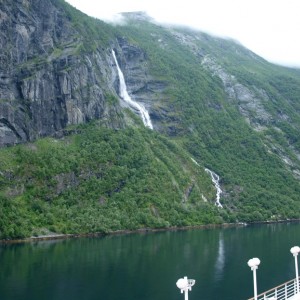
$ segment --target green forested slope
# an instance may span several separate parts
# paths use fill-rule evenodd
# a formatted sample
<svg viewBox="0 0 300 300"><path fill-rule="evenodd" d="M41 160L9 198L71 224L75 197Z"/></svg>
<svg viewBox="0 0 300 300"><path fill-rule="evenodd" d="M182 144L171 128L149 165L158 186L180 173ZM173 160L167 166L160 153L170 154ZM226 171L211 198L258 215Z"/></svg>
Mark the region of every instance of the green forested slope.
<svg viewBox="0 0 300 300"><path fill-rule="evenodd" d="M293 171L299 169L299 160L295 157L299 147L298 142L300 121L298 108L300 93L300 82L299 71L270 64L246 49L232 41L215 38L183 28L176 29L181 33L200 39L188 39L181 43L173 37L175 29L167 29L154 24L138 22L134 19L122 29L147 52L153 73L162 78L168 78L169 88L165 95L166 105L172 106L173 114L178 115L178 133L176 140L186 148L197 159L220 175L223 186L227 193L223 193L223 201L236 220L251 221L293 218L299 218L299 180ZM262 90L268 95L268 100L263 103L264 110L271 116L267 123L253 117L264 129L255 131L239 111L239 104L228 100L220 78L209 73L203 66L200 58L205 55L212 56L219 64L223 68L251 91ZM283 162L286 156L293 160L289 166ZM285 118L277 117L283 113ZM295 152L291 151L291 146Z"/></svg>
<svg viewBox="0 0 300 300"><path fill-rule="evenodd" d="M195 165L184 151L174 143L150 130L129 128L121 131L116 131L92 124L79 128L81 132L61 140L50 138L34 143L1 150L1 198L0 225L2 238L14 238L51 233L71 233L108 232L114 230L150 227L163 227L215 223L225 221L218 217L217 209L213 205L215 193L211 184L210 178L202 169ZM202 199L202 195L210 201L205 204Z"/></svg>
<svg viewBox="0 0 300 300"><path fill-rule="evenodd" d="M184 28L169 28L154 24L143 18L129 17L129 21L123 26L112 26L83 15L60 0L52 1L66 11L69 19L82 36L82 44L78 51L79 56L97 49L106 48L117 38L125 39L131 44L143 50L146 56L149 75L166 86L153 105L167 112L156 121L160 124L158 132L147 129L129 113L127 128L117 130L109 129L97 122L70 128L62 139L46 138L31 143L0 149L0 239L16 238L53 233L74 233L107 232L123 229L152 228L230 222L276 221L300 217L299 185L300 163L299 135L300 119L299 111L300 83L300 71L270 64L234 42L213 37ZM212 58L222 70L233 76L238 83L255 95L266 95L257 106L246 112L246 118L239 99L231 100L220 77L212 73L202 62L205 56ZM221 200L223 208L214 206L216 191L209 176L203 168L209 168L219 175L222 189ZM259 118L256 110L261 108L266 119ZM198 162L199 166L192 162L192 157Z"/></svg>

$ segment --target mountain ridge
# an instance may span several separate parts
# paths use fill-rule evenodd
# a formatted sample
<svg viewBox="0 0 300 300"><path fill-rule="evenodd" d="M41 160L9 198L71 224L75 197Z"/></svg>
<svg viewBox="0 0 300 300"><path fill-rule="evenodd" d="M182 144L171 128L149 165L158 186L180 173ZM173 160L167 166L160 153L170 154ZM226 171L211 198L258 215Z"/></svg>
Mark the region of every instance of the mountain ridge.
<svg viewBox="0 0 300 300"><path fill-rule="evenodd" d="M0 40L3 65L0 66L0 142L1 148L0 173L0 239L16 238L47 234L104 232L149 227L154 228L208 224L286 220L299 218L300 143L299 139L300 115L300 74L298 70L273 65L239 44L185 27L164 26L151 21L143 14L122 14L127 21L121 25L111 25L87 16L72 7L62 0L18 0L13 3L3 0L0 4ZM124 102L120 96L118 74L112 50L124 75L128 92L132 98L148 110L154 130L145 129L138 113ZM215 205L216 189L205 167L220 176L221 202L222 208Z"/></svg>

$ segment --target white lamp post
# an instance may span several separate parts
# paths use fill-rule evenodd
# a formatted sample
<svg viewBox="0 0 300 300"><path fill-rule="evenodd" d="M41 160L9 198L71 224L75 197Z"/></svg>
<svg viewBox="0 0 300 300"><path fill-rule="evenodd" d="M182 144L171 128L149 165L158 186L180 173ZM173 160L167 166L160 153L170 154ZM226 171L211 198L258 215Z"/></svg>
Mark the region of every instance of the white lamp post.
<svg viewBox="0 0 300 300"><path fill-rule="evenodd" d="M253 276L254 292L254 299L257 300L257 286L256 271L258 267L259 263L260 265L260 260L257 258L253 258L248 261L248 265L251 269L253 272Z"/></svg>
<svg viewBox="0 0 300 300"><path fill-rule="evenodd" d="M188 300L188 291L191 291L191 287L195 284L195 280L191 279L187 279L186 275L184 278L180 278L176 283L177 287L181 290L181 293L185 292L185 300Z"/></svg>
<svg viewBox="0 0 300 300"><path fill-rule="evenodd" d="M299 293L299 283L298 266L297 258L299 251L300 253L300 247L296 246L295 246L291 248L290 251L293 255L295 259L295 263L296 279L297 293Z"/></svg>

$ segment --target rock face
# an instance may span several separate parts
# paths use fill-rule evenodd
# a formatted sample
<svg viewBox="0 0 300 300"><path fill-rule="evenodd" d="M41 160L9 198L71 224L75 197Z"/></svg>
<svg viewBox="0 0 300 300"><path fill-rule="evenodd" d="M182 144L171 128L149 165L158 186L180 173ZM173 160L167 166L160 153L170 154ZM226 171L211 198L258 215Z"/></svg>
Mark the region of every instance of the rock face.
<svg viewBox="0 0 300 300"><path fill-rule="evenodd" d="M118 48L116 50L120 67L124 75L128 92L133 100L143 104L144 107L148 110L151 120L155 120L154 129L160 130L159 125L161 118L162 108L157 109L154 104L157 104L161 102L161 98L166 87L166 84L151 77L148 71L148 63L146 53L141 49L133 45L129 44L127 40L123 38L117 38L117 44ZM126 106L128 105L122 101L122 105ZM116 88L118 92L119 87Z"/></svg>
<svg viewBox="0 0 300 300"><path fill-rule="evenodd" d="M33 140L37 138L51 135L69 125L83 123L93 119L100 119L108 126L116 128L123 127L124 123L118 99L118 85L117 74L111 54L111 47L115 48L125 75L131 78L127 83L129 92L135 94L139 101L145 102L147 92L154 86L146 73L144 53L136 47L131 46L123 39L112 41L111 45L101 47L89 52L80 50L84 39L75 29L65 12L53 4L57 1L41 0L5 0L0 2L0 146L10 145ZM150 108L149 100L144 106Z"/></svg>
<svg viewBox="0 0 300 300"><path fill-rule="evenodd" d="M207 54L202 60L202 65L206 68L212 72L213 76L218 76L222 82L229 101L233 103L237 104L239 110L242 116L244 116L248 123L252 125L255 130L259 131L262 126L260 124L266 124L272 122L272 117L265 109L262 102L269 100L266 92L262 90L256 90L256 94L247 87L239 82L234 76L228 73L213 59Z"/></svg>

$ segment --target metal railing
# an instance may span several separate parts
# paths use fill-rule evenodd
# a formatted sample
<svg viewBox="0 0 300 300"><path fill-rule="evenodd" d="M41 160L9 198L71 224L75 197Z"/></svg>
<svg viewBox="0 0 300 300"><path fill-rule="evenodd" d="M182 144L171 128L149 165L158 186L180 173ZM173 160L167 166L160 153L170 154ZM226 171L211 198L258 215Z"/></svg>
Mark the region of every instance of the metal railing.
<svg viewBox="0 0 300 300"><path fill-rule="evenodd" d="M276 287L258 295L256 300L285 300L290 299L296 295L298 294L300 300L300 295L297 291L297 283L296 279L293 279L289 281ZM247 299L250 300L254 300L254 296L253 298ZM300 276L298 279L298 284L299 282Z"/></svg>

